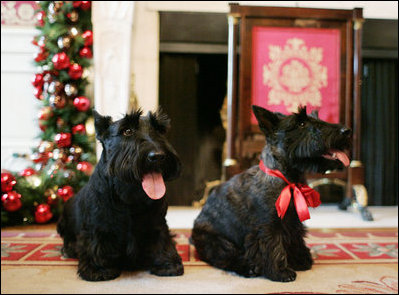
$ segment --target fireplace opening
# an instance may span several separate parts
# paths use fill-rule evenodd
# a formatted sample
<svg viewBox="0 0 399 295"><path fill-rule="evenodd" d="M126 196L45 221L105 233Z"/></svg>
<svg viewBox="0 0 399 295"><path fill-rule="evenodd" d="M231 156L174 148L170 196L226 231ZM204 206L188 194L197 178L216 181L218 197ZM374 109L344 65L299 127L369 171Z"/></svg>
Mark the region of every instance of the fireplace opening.
<svg viewBox="0 0 399 295"><path fill-rule="evenodd" d="M183 164L181 177L167 184L167 190L169 205L181 205L188 206L201 199L207 182L220 179L222 170L222 156L225 137L225 131L221 117L221 111L226 95L227 67L227 54L198 54L160 53L159 89L159 104L171 119L171 128L167 136L179 155Z"/></svg>

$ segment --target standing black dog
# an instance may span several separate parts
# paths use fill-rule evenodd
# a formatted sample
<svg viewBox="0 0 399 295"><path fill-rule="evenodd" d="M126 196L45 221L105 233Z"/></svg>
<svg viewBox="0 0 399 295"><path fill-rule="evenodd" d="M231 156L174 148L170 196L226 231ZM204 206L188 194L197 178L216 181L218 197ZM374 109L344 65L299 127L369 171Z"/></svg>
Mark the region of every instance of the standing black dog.
<svg viewBox="0 0 399 295"><path fill-rule="evenodd" d="M149 112L147 116L142 116L142 110L137 110L115 122L108 116L101 116L94 110L96 137L102 144L103 150L101 158L87 184L72 198L67 201L57 226L57 231L64 240L62 252L66 256L79 259L78 272L81 278L90 281L98 281L114 279L120 275L122 270L149 269L152 274L163 276L175 276L183 274L183 266L166 222L167 202L164 196L165 192L164 182L176 178L180 173L181 163L175 151L165 138L165 134L169 126L169 118L159 110L155 113Z"/></svg>
<svg viewBox="0 0 399 295"><path fill-rule="evenodd" d="M192 240L201 259L216 267L235 272L244 276L263 276L275 281L289 282L295 280L296 276L295 270L309 270L313 263L310 251L306 246L304 240L306 230L301 221L310 218L307 206L317 207L320 203L319 194L305 185L305 171L322 173L349 165L349 159L346 153L350 146L351 130L341 125L329 123L319 120L316 114L307 115L306 108L299 108L299 112L288 116L272 112L257 106L252 107L260 128L266 137L266 144L261 154L260 166L254 166L217 187L212 191L204 207L194 223Z"/></svg>

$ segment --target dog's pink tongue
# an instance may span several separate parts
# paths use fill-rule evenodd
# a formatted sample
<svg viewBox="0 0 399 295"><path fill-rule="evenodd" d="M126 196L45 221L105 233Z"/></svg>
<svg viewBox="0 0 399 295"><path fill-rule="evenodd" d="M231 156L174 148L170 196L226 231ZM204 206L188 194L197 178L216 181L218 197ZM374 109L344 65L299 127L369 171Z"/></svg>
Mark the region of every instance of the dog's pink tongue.
<svg viewBox="0 0 399 295"><path fill-rule="evenodd" d="M350 162L349 158L348 157L345 152L339 151L337 150L336 152L335 150L336 156L346 167L349 166Z"/></svg>
<svg viewBox="0 0 399 295"><path fill-rule="evenodd" d="M328 159L332 159L341 161L345 166L349 166L350 162L350 160L346 153L342 151L334 149L330 149L327 154L325 154L322 156Z"/></svg>
<svg viewBox="0 0 399 295"><path fill-rule="evenodd" d="M142 185L143 189L150 198L156 200L161 198L165 195L166 189L163 179L162 174L153 172L154 173L145 174L142 181Z"/></svg>

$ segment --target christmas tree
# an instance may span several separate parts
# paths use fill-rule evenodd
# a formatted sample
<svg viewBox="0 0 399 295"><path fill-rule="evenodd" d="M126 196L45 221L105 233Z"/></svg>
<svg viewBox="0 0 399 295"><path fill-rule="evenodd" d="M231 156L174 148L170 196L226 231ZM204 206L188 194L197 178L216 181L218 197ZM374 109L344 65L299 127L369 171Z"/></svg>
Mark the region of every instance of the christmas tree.
<svg viewBox="0 0 399 295"><path fill-rule="evenodd" d="M38 122L41 132L38 136L40 140L40 145L32 149L32 155L15 155L28 157L33 165L19 172L14 172L2 170L1 177L2 203L1 212L2 226L19 224L42 223L56 221L66 200L73 196L88 180L96 160L94 149L94 127L90 100L85 94L88 83L88 69L91 65L93 37L91 19L91 1L40 1L37 16L38 22L36 27L39 33L31 42L38 47L38 52L34 58L34 63L39 70L32 79L33 91L34 96L41 101L42 105L38 115Z"/></svg>

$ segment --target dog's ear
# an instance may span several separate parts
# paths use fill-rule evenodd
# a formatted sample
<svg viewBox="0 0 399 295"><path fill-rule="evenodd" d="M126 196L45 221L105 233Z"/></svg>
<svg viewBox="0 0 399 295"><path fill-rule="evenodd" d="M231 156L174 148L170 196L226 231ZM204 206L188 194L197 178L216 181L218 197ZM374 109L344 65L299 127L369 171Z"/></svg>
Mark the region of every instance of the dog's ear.
<svg viewBox="0 0 399 295"><path fill-rule="evenodd" d="M163 134L167 132L167 131L170 127L170 120L166 113L164 113L160 106L155 113L151 112L151 111L148 113L150 120L151 125L159 132Z"/></svg>
<svg viewBox="0 0 399 295"><path fill-rule="evenodd" d="M307 119L307 110L306 106L300 106L302 105L298 106L298 113L296 114L298 119L298 120L303 121Z"/></svg>
<svg viewBox="0 0 399 295"><path fill-rule="evenodd" d="M311 117L315 119L319 119L319 111L318 110L314 110L308 115Z"/></svg>
<svg viewBox="0 0 399 295"><path fill-rule="evenodd" d="M127 127L130 128L132 127L136 129L140 127L139 126L140 118L143 112L141 108L137 108L139 109L132 109L130 113L125 115L123 122L119 128L122 130Z"/></svg>
<svg viewBox="0 0 399 295"><path fill-rule="evenodd" d="M258 124L260 128L266 135L271 133L273 130L278 124L280 120L280 117L285 116L281 114L277 115L276 114L261 107L254 105L252 105L252 109L255 116L258 122Z"/></svg>
<svg viewBox="0 0 399 295"><path fill-rule="evenodd" d="M95 123L96 136L101 142L108 133L108 129L109 127L112 123L112 118L109 116L102 116L95 110L93 110L94 121Z"/></svg>

